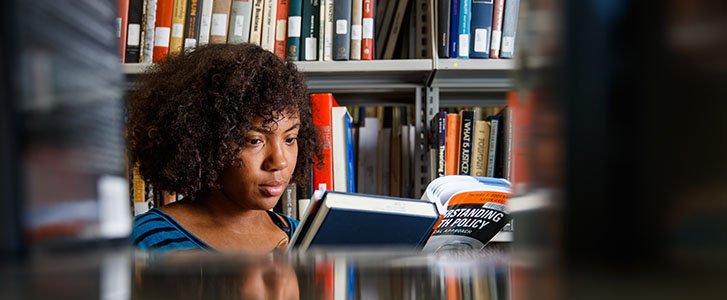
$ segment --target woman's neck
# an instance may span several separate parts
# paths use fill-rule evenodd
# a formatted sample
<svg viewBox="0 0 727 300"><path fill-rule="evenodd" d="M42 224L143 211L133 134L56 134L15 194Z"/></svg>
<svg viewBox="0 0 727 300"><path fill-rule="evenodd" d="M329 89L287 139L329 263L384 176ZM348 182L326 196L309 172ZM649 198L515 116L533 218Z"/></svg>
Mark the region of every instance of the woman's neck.
<svg viewBox="0 0 727 300"><path fill-rule="evenodd" d="M231 199L221 190L214 190L203 194L194 202L199 208L207 213L215 223L222 225L237 225L258 224L265 221L269 218L264 210L250 208L242 206L237 202Z"/></svg>

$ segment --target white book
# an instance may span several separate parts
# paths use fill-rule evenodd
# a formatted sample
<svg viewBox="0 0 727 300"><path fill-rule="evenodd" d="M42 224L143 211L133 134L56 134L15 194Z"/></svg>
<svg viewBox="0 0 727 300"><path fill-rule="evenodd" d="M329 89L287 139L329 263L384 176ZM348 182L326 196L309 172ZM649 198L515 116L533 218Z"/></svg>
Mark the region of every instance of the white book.
<svg viewBox="0 0 727 300"><path fill-rule="evenodd" d="M154 46L155 26L156 16L157 0L147 0L146 9L144 17L145 26L144 30L145 32L142 51L142 63L153 63L153 50Z"/></svg>
<svg viewBox="0 0 727 300"><path fill-rule="evenodd" d="M205 45L209 43L210 34L213 2L212 0L203 1L202 6L200 18L201 18L199 38L198 45Z"/></svg>
<svg viewBox="0 0 727 300"><path fill-rule="evenodd" d="M262 29L261 40L260 44L263 49L273 52L275 44L276 25L277 11L277 0L265 0L264 4L263 19Z"/></svg>
<svg viewBox="0 0 727 300"><path fill-rule="evenodd" d="M351 118L346 108L346 107L339 106L331 108L331 119L332 150L333 170L333 191L347 192L347 176L348 172L347 165L347 154L346 131L346 117Z"/></svg>
<svg viewBox="0 0 727 300"><path fill-rule="evenodd" d="M333 61L333 55L334 15L334 0L325 0L325 14L324 35L322 39L324 40L323 50L323 55L324 61ZM321 15L321 19L323 19L323 15Z"/></svg>
<svg viewBox="0 0 727 300"><path fill-rule="evenodd" d="M363 20L363 0L352 0L351 23L351 37L350 60L361 60L361 45L363 28L362 24Z"/></svg>
<svg viewBox="0 0 727 300"><path fill-rule="evenodd" d="M262 29L263 19L263 9L264 11L263 5L265 0L253 0L253 5L251 21L249 39L249 43L252 43L260 46Z"/></svg>
<svg viewBox="0 0 727 300"><path fill-rule="evenodd" d="M357 192L368 194L376 194L377 186L376 181L378 153L377 149L378 145L379 127L380 119L376 118L365 118L364 125L359 128L359 143L358 147L357 176Z"/></svg>

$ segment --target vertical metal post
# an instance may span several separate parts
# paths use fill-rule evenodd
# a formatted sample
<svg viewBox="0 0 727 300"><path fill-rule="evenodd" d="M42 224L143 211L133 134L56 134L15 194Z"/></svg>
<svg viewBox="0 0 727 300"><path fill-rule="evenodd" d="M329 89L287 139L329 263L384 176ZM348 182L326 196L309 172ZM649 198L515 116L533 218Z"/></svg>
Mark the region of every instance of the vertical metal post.
<svg viewBox="0 0 727 300"><path fill-rule="evenodd" d="M427 186L432 179L430 172L431 168L430 163L429 139L430 123L435 114L438 112L438 88L424 87L416 88L415 112L416 140L415 148L414 171L414 196L419 199L424 193Z"/></svg>

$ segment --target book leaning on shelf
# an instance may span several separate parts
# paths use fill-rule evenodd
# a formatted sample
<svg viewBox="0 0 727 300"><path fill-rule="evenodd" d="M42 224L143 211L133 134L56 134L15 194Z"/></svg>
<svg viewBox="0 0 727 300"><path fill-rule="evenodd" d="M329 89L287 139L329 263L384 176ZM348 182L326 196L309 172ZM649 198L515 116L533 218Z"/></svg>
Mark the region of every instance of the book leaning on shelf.
<svg viewBox="0 0 727 300"><path fill-rule="evenodd" d="M312 200L291 240L290 248L302 251L317 248L354 248L389 247L429 251L441 251L457 249L482 249L505 225L511 219L505 204L511 193L510 182L503 179L459 175L440 177L430 183L421 199L414 199L328 191L317 191Z"/></svg>

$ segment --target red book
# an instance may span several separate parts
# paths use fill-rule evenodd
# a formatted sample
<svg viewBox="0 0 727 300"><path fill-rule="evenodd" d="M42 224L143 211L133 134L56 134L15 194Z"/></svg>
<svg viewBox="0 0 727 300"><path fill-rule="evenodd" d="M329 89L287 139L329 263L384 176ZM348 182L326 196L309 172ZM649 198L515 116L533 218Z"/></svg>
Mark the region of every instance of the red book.
<svg viewBox="0 0 727 300"><path fill-rule="evenodd" d="M503 16L505 0L494 0L494 11L493 16L492 31L490 49L490 58L499 58L501 44L502 32Z"/></svg>
<svg viewBox="0 0 727 300"><path fill-rule="evenodd" d="M512 125L512 161L510 178L512 183L513 190L513 194L518 195L527 193L529 189L530 175L530 152L531 150L530 139L531 128L534 106L534 94L530 93L524 95L516 92L509 92L507 95L507 105L512 111L512 120L510 121Z"/></svg>
<svg viewBox="0 0 727 300"><path fill-rule="evenodd" d="M289 0L277 0L277 6L276 29L274 52L280 59L285 60L287 53L287 23L289 11Z"/></svg>
<svg viewBox="0 0 727 300"><path fill-rule="evenodd" d="M157 4L154 41L153 60L154 63L163 61L167 56L169 52L169 46L171 35L172 16L173 6L173 0L158 0Z"/></svg>
<svg viewBox="0 0 727 300"><path fill-rule="evenodd" d="M120 62L125 62L126 43L127 39L129 4L129 0L117 0L117 4L116 31L117 39L120 57Z"/></svg>
<svg viewBox="0 0 727 300"><path fill-rule="evenodd" d="M317 297L315 297L316 299L329 300L334 300L334 262L329 258L324 258L319 260L315 261L314 270L314 280L315 288L314 292Z"/></svg>
<svg viewBox="0 0 727 300"><path fill-rule="evenodd" d="M375 0L363 0L362 25L362 33L361 60L373 60L374 54L374 6Z"/></svg>
<svg viewBox="0 0 727 300"><path fill-rule="evenodd" d="M333 190L332 148L332 134L331 129L332 123L331 108L338 105L331 93L311 94L311 108L314 125L318 127L319 131L319 136L321 147L321 151L323 158L321 168L318 167L319 162L317 158L313 169L313 180L314 184L313 189L316 190L321 183L326 184L326 190Z"/></svg>
<svg viewBox="0 0 727 300"><path fill-rule="evenodd" d="M445 175L455 175L459 174L459 157L461 126L461 115L456 113L447 114L445 154Z"/></svg>

